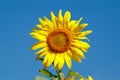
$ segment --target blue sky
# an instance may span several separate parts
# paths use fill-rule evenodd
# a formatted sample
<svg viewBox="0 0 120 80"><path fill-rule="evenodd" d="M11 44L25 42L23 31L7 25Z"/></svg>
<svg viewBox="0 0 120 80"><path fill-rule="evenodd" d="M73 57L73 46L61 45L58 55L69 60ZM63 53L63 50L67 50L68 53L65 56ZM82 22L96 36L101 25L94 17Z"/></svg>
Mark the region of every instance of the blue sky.
<svg viewBox="0 0 120 80"><path fill-rule="evenodd" d="M34 51L30 51L30 46L31 46L37 41L28 34L32 31L31 28L36 27L35 25L39 23L38 20L39 17L47 16L50 20L50 11L54 11L57 16L59 9L63 9L63 14L66 10L70 11L72 15L72 19L78 19L83 16L83 21L81 22L86 22L90 25L85 29L92 29L93 33L92 34L88 36L91 41L91 43L90 41L91 47L85 55L86 55L86 59L84 59L82 63L73 62L73 66L72 69L87 77L87 75L91 75L93 76L95 80L120 80L120 49L119 44L120 46L120 38L119 34L120 26L120 8L120 1L118 0L25 0L1 0L0 3L0 35L1 33L0 40L0 71L0 80L33 80L34 77L40 74L36 71L42 68L41 62L36 62L35 59ZM67 67L65 66L63 70L66 75L66 71ZM54 70L50 68L53 72L54 72Z"/></svg>

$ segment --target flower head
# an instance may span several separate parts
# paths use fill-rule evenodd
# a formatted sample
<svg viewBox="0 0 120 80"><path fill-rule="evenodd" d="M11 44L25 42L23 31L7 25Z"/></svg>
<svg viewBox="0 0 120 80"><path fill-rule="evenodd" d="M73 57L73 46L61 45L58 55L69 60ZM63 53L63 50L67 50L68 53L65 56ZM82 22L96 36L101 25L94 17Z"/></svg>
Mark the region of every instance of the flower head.
<svg viewBox="0 0 120 80"><path fill-rule="evenodd" d="M32 37L38 40L38 42L34 44L31 48L31 50L35 50L40 49L37 53L36 51L37 57L36 59L38 60L42 57L44 57L43 60L43 64L45 68L49 67L53 62L55 68L58 69L62 69L63 66L66 61L66 65L67 63L68 68L71 68L72 64L71 59L73 59L78 62L81 62L81 59L85 57L83 52L87 52L87 49L91 46L88 43L83 41L85 39L89 40L88 39L86 36L92 32L91 30L83 31L82 30L89 24L85 23L81 24L80 23L82 19L81 17L79 20L70 20L71 16L71 13L68 11L65 12L64 16L62 16L62 10L59 10L58 17L55 16L53 12L51 12L51 20L44 16L44 19L39 18L40 24L37 24L38 29L33 28L33 32L30 33Z"/></svg>

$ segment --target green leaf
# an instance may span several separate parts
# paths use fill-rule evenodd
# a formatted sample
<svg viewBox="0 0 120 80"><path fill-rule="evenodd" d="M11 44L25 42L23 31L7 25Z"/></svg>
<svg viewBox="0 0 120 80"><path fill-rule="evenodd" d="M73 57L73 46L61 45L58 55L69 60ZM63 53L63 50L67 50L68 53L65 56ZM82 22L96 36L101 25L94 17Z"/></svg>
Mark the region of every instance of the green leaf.
<svg viewBox="0 0 120 80"><path fill-rule="evenodd" d="M83 76L76 72L71 70L69 70L68 73L68 78L70 76L78 78L82 79L80 78L85 79Z"/></svg>
<svg viewBox="0 0 120 80"><path fill-rule="evenodd" d="M40 73L53 79L54 78L58 77L57 76L52 74L51 72L44 68L41 70L39 70Z"/></svg>
<svg viewBox="0 0 120 80"><path fill-rule="evenodd" d="M37 76L33 79L36 80L48 80L48 79L41 76Z"/></svg>
<svg viewBox="0 0 120 80"><path fill-rule="evenodd" d="M40 73L46 76L51 77L53 74L46 69L43 68L42 70L39 70Z"/></svg>

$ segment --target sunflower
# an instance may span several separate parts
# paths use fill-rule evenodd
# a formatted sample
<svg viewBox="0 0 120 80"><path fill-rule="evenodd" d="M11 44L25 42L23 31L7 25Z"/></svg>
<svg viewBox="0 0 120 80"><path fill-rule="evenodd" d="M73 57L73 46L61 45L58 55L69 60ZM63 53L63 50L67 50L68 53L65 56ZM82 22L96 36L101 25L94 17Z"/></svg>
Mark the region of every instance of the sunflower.
<svg viewBox="0 0 120 80"><path fill-rule="evenodd" d="M44 67L46 68L53 64L55 68L61 70L65 62L67 63L68 68L71 68L72 64L71 60L74 60L78 62L81 62L81 59L84 58L85 58L84 53L85 52L87 52L87 49L91 47L90 46L87 42L82 41L89 38L85 37L92 32L91 30L83 31L82 30L89 24L85 23L80 24L82 17L78 20L70 20L71 16L71 13L68 11L65 12L64 16L62 16L62 10L59 10L58 17L55 16L53 12L50 13L51 17L51 20L50 20L45 16L44 15L44 19L39 18L39 20L40 24L36 24L37 28L33 28L33 32L30 33L30 35L34 38L38 40L38 42L34 44L31 48L31 50L39 50L35 53L37 54L36 60L43 58L43 60L42 62Z"/></svg>

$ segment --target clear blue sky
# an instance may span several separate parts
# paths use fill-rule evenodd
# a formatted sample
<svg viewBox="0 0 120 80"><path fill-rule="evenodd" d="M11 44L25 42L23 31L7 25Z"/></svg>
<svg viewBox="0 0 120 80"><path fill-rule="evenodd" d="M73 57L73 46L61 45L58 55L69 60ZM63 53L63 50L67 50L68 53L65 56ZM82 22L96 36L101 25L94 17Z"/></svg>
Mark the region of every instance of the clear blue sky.
<svg viewBox="0 0 120 80"><path fill-rule="evenodd" d="M86 59L84 59L82 63L73 63L73 65L72 70L77 71L87 77L87 75L91 75L93 76L95 80L120 80L120 27L120 1L118 0L0 0L0 46L0 80L33 80L34 76L38 75L40 74L36 71L42 68L41 62L36 62L35 59L34 51L30 51L29 48L37 41L28 34L32 31L31 28L35 27L36 24L39 23L38 20L39 17L48 16L46 17L50 18L50 14L49 16L50 11L54 11L57 16L57 14L59 9L63 9L63 14L66 10L70 11L72 15L72 19L78 19L83 16L83 21L81 22L89 22L89 26L85 29L93 29L93 34L89 35L91 47L86 55ZM65 75L67 73L66 70L66 65L64 68Z"/></svg>

